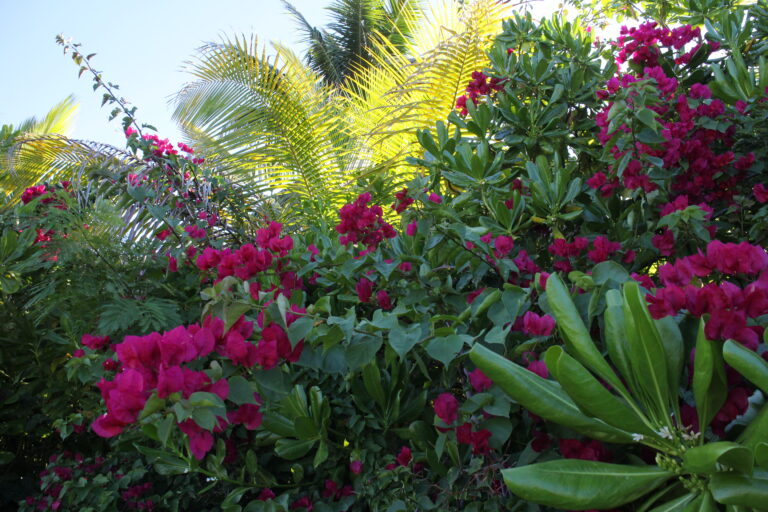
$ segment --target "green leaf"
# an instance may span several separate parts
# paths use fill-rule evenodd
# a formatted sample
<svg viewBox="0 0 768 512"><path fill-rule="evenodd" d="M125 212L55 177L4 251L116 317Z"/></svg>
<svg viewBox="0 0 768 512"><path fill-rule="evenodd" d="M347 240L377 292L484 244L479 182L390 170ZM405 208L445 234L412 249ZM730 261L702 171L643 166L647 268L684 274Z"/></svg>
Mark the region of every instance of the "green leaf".
<svg viewBox="0 0 768 512"><path fill-rule="evenodd" d="M378 367L375 362L365 366L362 371L364 386L369 395L376 401L383 410L386 406L387 398L384 389L383 389L381 375Z"/></svg>
<svg viewBox="0 0 768 512"><path fill-rule="evenodd" d="M256 403L253 385L241 376L237 375L228 379L229 391L227 399L238 405L247 404L252 404Z"/></svg>
<svg viewBox="0 0 768 512"><path fill-rule="evenodd" d="M655 507L649 511L652 512L682 512L687 511L686 505L692 502L700 501L701 497L694 494L689 493Z"/></svg>
<svg viewBox="0 0 768 512"><path fill-rule="evenodd" d="M222 410L225 409L224 403L218 395L206 392L196 392L191 394L189 400L191 405L195 407L208 407Z"/></svg>
<svg viewBox="0 0 768 512"><path fill-rule="evenodd" d="M209 431L213 430L217 423L216 416L210 408L195 408L192 412L192 417L196 424L202 428Z"/></svg>
<svg viewBox="0 0 768 512"><path fill-rule="evenodd" d="M644 403L649 410L655 413L657 419L666 417L671 399L667 365L658 363L666 361L666 353L655 324L649 313L645 300L640 292L638 283L634 281L629 281L624 284L624 307L626 331L629 347L630 368L644 396Z"/></svg>
<svg viewBox="0 0 768 512"><path fill-rule="evenodd" d="M314 326L314 319L306 316L297 319L288 327L287 332L288 337L291 343L294 348L298 342L306 337L312 330Z"/></svg>
<svg viewBox="0 0 768 512"><path fill-rule="evenodd" d="M461 350L464 344L463 338L459 335L451 335L449 336L432 339L426 346L426 351L431 357L447 366L454 360Z"/></svg>
<svg viewBox="0 0 768 512"><path fill-rule="evenodd" d="M289 460L295 460L300 458L307 454L314 444L315 444L316 440L304 440L280 439L275 443L275 453L280 457Z"/></svg>
<svg viewBox="0 0 768 512"><path fill-rule="evenodd" d="M399 355L401 359L420 341L421 331L419 324L415 324L405 328L399 325L392 329L389 333L387 341L390 347Z"/></svg>
<svg viewBox="0 0 768 512"><path fill-rule="evenodd" d="M306 416L301 416L294 419L294 429L298 438L304 440L317 439L319 433L315 422L310 418Z"/></svg>
<svg viewBox="0 0 768 512"><path fill-rule="evenodd" d="M524 368L480 345L476 344L470 353L471 360L497 385L522 406L545 419L562 425L599 440L621 443L633 442L630 434L607 424L600 420L586 416L556 382L544 379Z"/></svg>
<svg viewBox="0 0 768 512"><path fill-rule="evenodd" d="M766 503L768 503L768 472L756 471L752 477L735 473L715 473L710 480L709 488L716 501L721 504L750 507L760 510L765 510Z"/></svg>
<svg viewBox="0 0 768 512"><path fill-rule="evenodd" d="M699 323L699 327L696 344L696 350L694 362L694 371L692 385L700 428L703 432L707 427L709 423L725 402L728 392L727 382L719 343L706 339L703 318Z"/></svg>
<svg viewBox="0 0 768 512"><path fill-rule="evenodd" d="M578 360L614 387L624 389L623 385L595 345L570 295L559 275L553 274L547 279L546 295L547 301L555 318L557 325L565 340L568 351Z"/></svg>
<svg viewBox="0 0 768 512"><path fill-rule="evenodd" d="M186 461L171 454L166 452L139 445L134 444L135 448L141 453L147 456L154 465L157 471L164 475L182 474L189 471L189 467Z"/></svg>
<svg viewBox="0 0 768 512"><path fill-rule="evenodd" d="M764 405L762 407L755 417L751 420L747 426L737 439L741 444L750 448L755 449L759 443L768 441L768 406Z"/></svg>
<svg viewBox="0 0 768 512"><path fill-rule="evenodd" d="M223 317L225 324L225 332L238 321L240 317L250 310L253 307L249 304L239 302L235 302L226 305L224 310Z"/></svg>
<svg viewBox="0 0 768 512"><path fill-rule="evenodd" d="M162 410L165 406L165 400L158 397L154 392L145 404L144 408L141 412L139 416L140 420L145 418L158 411Z"/></svg>
<svg viewBox="0 0 768 512"><path fill-rule="evenodd" d="M723 356L726 362L759 388L768 395L768 363L755 352L746 348L734 340L727 340L723 347Z"/></svg>
<svg viewBox="0 0 768 512"><path fill-rule="evenodd" d="M266 411L263 415L262 426L268 431L284 437L294 437L296 434L293 421L286 417L273 411Z"/></svg>
<svg viewBox="0 0 768 512"><path fill-rule="evenodd" d="M9 463L15 458L15 454L11 452L7 451L0 451L0 465L4 465Z"/></svg>
<svg viewBox="0 0 768 512"><path fill-rule="evenodd" d="M328 445L325 441L321 441L319 445L318 449L313 460L313 464L314 468L316 468L328 459L329 452Z"/></svg>
<svg viewBox="0 0 768 512"><path fill-rule="evenodd" d="M758 444L755 448L755 458L757 465L765 469L768 469L768 443L763 442Z"/></svg>
<svg viewBox="0 0 768 512"><path fill-rule="evenodd" d="M683 468L692 473L700 473L704 474L714 472L718 470L718 465L722 465L727 466L743 473L751 473L754 466L754 457L752 451L748 448L733 442L722 441L709 443L689 449L683 454Z"/></svg>
<svg viewBox="0 0 768 512"><path fill-rule="evenodd" d="M157 430L159 443L160 442L164 448L165 447L173 427L175 424L174 415L167 415L164 419L158 426Z"/></svg>
<svg viewBox="0 0 768 512"><path fill-rule="evenodd" d="M606 309L604 314L605 326L604 332L607 349L611 360L633 389L634 388L633 377L629 367L628 344L626 338L623 305L623 300L620 292L616 290L608 290L606 293Z"/></svg>
<svg viewBox="0 0 768 512"><path fill-rule="evenodd" d="M649 128L655 132L659 131L658 130L658 124L656 121L656 114L648 108L644 108L636 113L636 118Z"/></svg>
<svg viewBox="0 0 768 512"><path fill-rule="evenodd" d="M617 397L610 392L585 368L577 361L566 353L558 346L553 346L546 352L545 359L547 367L555 379L560 383L564 390L582 411L591 416L600 419L613 426L628 432L642 434L646 436L655 436L654 432L644 423L642 418L623 400Z"/></svg>
<svg viewBox="0 0 768 512"><path fill-rule="evenodd" d="M653 319L659 334L666 354L667 370L669 378L669 387L670 396L675 397L679 391L680 379L683 373L684 353L683 341L679 326L673 317L666 317L659 319Z"/></svg>
<svg viewBox="0 0 768 512"><path fill-rule="evenodd" d="M621 265L612 261L604 261L594 266L592 272L592 278L596 285L601 285L611 281L617 284L621 284L630 279L630 276L626 269Z"/></svg>
<svg viewBox="0 0 768 512"><path fill-rule="evenodd" d="M354 338L350 345L346 350L346 361L350 371L354 371L372 361L381 347L383 342L381 337L377 336L364 336Z"/></svg>
<svg viewBox="0 0 768 512"><path fill-rule="evenodd" d="M666 482L674 474L654 466L630 466L572 459L565 459L502 470L502 475L507 486L516 494L526 500L543 505L567 510L604 509L615 508L635 500Z"/></svg>

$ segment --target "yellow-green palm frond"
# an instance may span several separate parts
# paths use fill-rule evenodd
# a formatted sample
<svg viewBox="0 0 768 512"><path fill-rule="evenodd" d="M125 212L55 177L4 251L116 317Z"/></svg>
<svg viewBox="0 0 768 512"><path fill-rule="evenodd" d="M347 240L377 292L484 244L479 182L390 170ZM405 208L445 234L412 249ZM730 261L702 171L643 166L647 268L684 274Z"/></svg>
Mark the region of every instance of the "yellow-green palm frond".
<svg viewBox="0 0 768 512"><path fill-rule="evenodd" d="M75 101L74 96L69 96L55 106L40 120L35 122L29 133L38 134L51 134L68 135L73 127L76 116L79 109L79 103Z"/></svg>
<svg viewBox="0 0 768 512"><path fill-rule="evenodd" d="M287 205L296 204L306 199L319 203L337 203L344 194L353 171L366 163L359 156L358 142L351 137L343 102L334 101L339 95L337 90L323 85L319 76L301 63L300 59L288 49L275 44L276 58L268 58L264 49L259 47L257 38L238 38L203 47L196 61L191 63L190 70L194 78L178 95L174 115L189 139L206 158L237 185L248 188L259 198L281 196L280 203Z"/></svg>
<svg viewBox="0 0 768 512"><path fill-rule="evenodd" d="M374 160L389 160L417 151L416 129L433 127L436 121L445 119L454 107L457 99L464 91L472 73L487 66L487 51L495 35L500 31L502 19L510 13L510 8L493 0L476 0L461 7L454 1L442 0L435 3L413 30L405 51L397 51L387 38L381 36L373 43L383 49L372 53L376 59L375 66L360 70L350 91L361 90L362 94L352 94L356 117L354 123L361 137L367 138Z"/></svg>
<svg viewBox="0 0 768 512"><path fill-rule="evenodd" d="M50 110L42 119L30 118L24 121L17 126L7 125L0 126L0 197L12 204L24 189L63 172L63 169L51 169L48 164L51 159L56 160L54 154L57 149L65 149L65 145L62 141L67 139L63 136L70 132L79 106L71 95ZM35 158L31 150L38 146L45 150L45 158Z"/></svg>
<svg viewBox="0 0 768 512"><path fill-rule="evenodd" d="M63 181L68 181L84 185L109 168L114 168L114 175L124 175L130 172L140 173L144 166L143 162L130 153L107 144L72 139L59 135L40 135L29 134L19 137L4 155L3 173L0 179L0 190L5 196L9 205L17 203L23 190L30 186L44 182L54 184Z"/></svg>

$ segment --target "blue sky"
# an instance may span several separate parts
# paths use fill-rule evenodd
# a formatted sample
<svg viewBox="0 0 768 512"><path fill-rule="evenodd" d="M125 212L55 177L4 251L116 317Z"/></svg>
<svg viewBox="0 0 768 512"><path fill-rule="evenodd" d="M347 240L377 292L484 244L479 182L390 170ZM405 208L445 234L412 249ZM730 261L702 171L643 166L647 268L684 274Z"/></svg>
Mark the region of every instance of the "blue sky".
<svg viewBox="0 0 768 512"><path fill-rule="evenodd" d="M0 84L0 124L16 124L32 116L42 116L53 106L72 93L79 102L80 108L72 136L122 146L124 138L118 120L108 123L109 107L101 108L101 93L92 92L92 82L86 73L78 80L78 68L54 41L57 33L81 43L84 54L97 53L91 63L107 81L119 84L122 95L138 108L137 117L140 122L154 125L161 136L180 141L179 132L171 118L171 108L168 102L189 78L181 68L203 42L219 40L223 35L257 34L264 43L279 41L303 53L300 37L293 19L285 10L280 0L165 0L129 2L110 0L5 0L0 18L0 64L4 72ZM311 24L322 27L328 20L326 8L332 0L291 0ZM538 16L553 11L559 2L552 0L532 0L534 13Z"/></svg>
<svg viewBox="0 0 768 512"><path fill-rule="evenodd" d="M54 105L73 93L81 104L73 136L122 146L123 138L118 121L107 122L109 108L100 108L101 94L92 92L92 82L85 74L78 80L78 68L54 41L58 33L83 44L82 51L97 54L91 61L107 80L119 84L122 95L136 106L139 121L156 125L161 136L179 140L179 133L170 117L169 98L188 80L181 66L203 42L218 40L222 35L257 34L264 43L275 39L301 51L300 38L293 21L279 0L158 0L154 2L119 2L112 0L42 0L32 1L12 0L4 3L0 20L0 64L4 72L0 84L0 124L16 124L31 116L42 116ZM312 25L325 25L327 18L325 7L331 0L292 0Z"/></svg>

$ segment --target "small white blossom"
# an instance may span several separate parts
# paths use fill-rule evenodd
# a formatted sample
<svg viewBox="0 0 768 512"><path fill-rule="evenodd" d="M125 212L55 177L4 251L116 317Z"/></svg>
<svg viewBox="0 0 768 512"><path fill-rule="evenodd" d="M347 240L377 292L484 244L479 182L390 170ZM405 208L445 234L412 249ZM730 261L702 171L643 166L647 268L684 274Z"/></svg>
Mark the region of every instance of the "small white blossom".
<svg viewBox="0 0 768 512"><path fill-rule="evenodd" d="M644 438L645 437L641 434L637 433L633 433L632 435L632 439L637 442L642 441Z"/></svg>
<svg viewBox="0 0 768 512"><path fill-rule="evenodd" d="M657 433L660 437L672 440L673 438L672 434L667 426L663 426Z"/></svg>

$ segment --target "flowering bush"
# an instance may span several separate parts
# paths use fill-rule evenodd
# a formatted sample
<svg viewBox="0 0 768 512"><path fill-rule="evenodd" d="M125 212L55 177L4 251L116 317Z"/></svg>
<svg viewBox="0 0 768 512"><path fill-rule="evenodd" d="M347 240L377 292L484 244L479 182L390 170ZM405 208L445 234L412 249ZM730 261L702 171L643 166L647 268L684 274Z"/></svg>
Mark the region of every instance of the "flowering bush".
<svg viewBox="0 0 768 512"><path fill-rule="evenodd" d="M650 509L663 503L762 507L766 462L766 374L764 328L768 310L767 257L757 225L764 223L763 148L753 119L765 116L764 89L732 86L723 73L740 73L734 45L722 40L733 15L709 22L711 34L692 27L667 28L648 23L623 31L616 47L598 41L592 33L558 19L536 23L522 16L508 20L490 53L490 68L477 72L448 122L418 134L424 152L411 160L423 171L384 205L366 190L352 192L335 225L284 226L268 220L251 220L226 198L237 191L205 170L190 148L134 132L130 118L126 124L128 145L146 163L144 174L130 173L118 183L150 219L144 268L166 286L117 295L139 308L163 298L166 313L154 321L124 321L105 307L61 336L72 356L66 366L70 377L91 385L74 422L60 422L65 437L75 429L124 458L125 445L137 446L128 463L137 471L125 485L106 477L85 486L114 507L169 507L172 485L206 486L210 507L228 511L305 510L502 510L539 505L561 509ZM78 509L83 503L69 467L54 461L43 479L41 494L20 505L26 511L43 506ZM70 234L72 223L54 227L50 222L82 211L73 207L34 218L40 229ZM49 191L35 186L20 211L42 214ZM754 93L737 101L727 91ZM69 262L63 249L56 266Z"/></svg>

